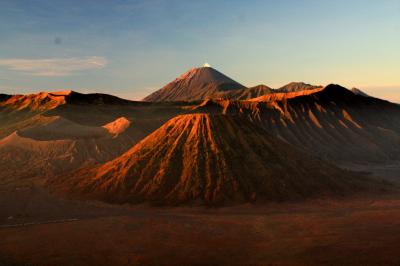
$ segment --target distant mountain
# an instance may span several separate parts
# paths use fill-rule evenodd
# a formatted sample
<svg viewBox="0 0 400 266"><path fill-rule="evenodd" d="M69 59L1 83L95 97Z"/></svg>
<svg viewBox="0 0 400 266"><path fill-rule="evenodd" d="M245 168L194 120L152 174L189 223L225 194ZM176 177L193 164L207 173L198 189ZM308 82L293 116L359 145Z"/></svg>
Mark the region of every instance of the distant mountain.
<svg viewBox="0 0 400 266"><path fill-rule="evenodd" d="M306 90L310 90L315 89L322 88L322 86L313 85L302 82L292 82L288 84L283 86L282 87L275 90L275 92L294 92Z"/></svg>
<svg viewBox="0 0 400 266"><path fill-rule="evenodd" d="M127 104L133 102L131 101L122 99L111 95L98 93L94 93L84 94L73 91L60 91L58 92L42 92L34 94L20 95L0 95L0 108L10 108L16 110L21 110L25 109L33 111L44 111L53 109L61 105L68 104L92 104L96 105L107 104Z"/></svg>
<svg viewBox="0 0 400 266"><path fill-rule="evenodd" d="M323 86L310 85L303 82L292 82L278 89L272 89L265 85L259 85L254 87L248 88L235 81L211 67L207 66L204 67L194 68L185 73L159 90L149 95L143 99L145 101L154 102L197 101L207 99L221 99L242 100L246 100L274 93L286 93L307 90L319 89Z"/></svg>
<svg viewBox="0 0 400 266"><path fill-rule="evenodd" d="M170 120L124 154L105 164L94 168L85 168L64 177L50 180L48 184L60 191L117 203L150 201L162 204L181 204L185 203L196 204L217 205L256 201L276 201L352 193L367 186L368 181L304 153L277 138L273 137L250 121L236 117L218 115L193 114L178 116Z"/></svg>
<svg viewBox="0 0 400 266"><path fill-rule="evenodd" d="M361 90L356 88L352 88L351 90L354 94L359 95L366 97L370 97L370 96Z"/></svg>
<svg viewBox="0 0 400 266"><path fill-rule="evenodd" d="M230 91L225 93L220 97L226 99L239 100L246 100L261 96L266 95L273 93L273 90L269 87L265 85L258 85L253 87L235 90Z"/></svg>
<svg viewBox="0 0 400 266"><path fill-rule="evenodd" d="M144 101L158 102L165 101L189 101L202 100L207 98L222 97L231 91L242 89L246 89L246 87L233 80L220 72L211 67L205 67L193 68L165 86L161 89L144 98Z"/></svg>

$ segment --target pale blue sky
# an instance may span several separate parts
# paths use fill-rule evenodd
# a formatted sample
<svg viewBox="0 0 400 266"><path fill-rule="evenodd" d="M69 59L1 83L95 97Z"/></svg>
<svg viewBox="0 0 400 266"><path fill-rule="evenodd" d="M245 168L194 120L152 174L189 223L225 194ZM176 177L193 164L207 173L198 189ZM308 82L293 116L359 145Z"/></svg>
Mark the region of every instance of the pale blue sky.
<svg viewBox="0 0 400 266"><path fill-rule="evenodd" d="M191 67L199 66L206 62L239 82L249 86L261 83L274 87L278 87L292 81L303 81L316 84L338 83L348 87L358 87L376 96L400 102L400 0L349 0L323 1L319 0L245 1L230 1L206 0L200 1L168 0L120 1L94 0L67 1L53 0L0 0L0 93L23 93L44 90L72 89L84 92L104 92L132 99L138 99L161 87Z"/></svg>

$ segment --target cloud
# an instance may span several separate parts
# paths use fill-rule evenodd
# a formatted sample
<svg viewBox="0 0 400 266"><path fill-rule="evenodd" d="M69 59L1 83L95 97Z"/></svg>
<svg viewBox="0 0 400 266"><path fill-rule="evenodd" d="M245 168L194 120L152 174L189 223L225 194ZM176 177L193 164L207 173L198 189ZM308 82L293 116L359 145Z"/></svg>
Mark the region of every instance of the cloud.
<svg viewBox="0 0 400 266"><path fill-rule="evenodd" d="M58 58L36 59L26 59L16 58L4 59L0 59L0 65L12 70L23 72L35 76L52 77L63 76L67 76L79 72L89 70L99 69L104 68L107 64L107 60L102 57L92 56L94 57L75 58L77 57L67 58Z"/></svg>

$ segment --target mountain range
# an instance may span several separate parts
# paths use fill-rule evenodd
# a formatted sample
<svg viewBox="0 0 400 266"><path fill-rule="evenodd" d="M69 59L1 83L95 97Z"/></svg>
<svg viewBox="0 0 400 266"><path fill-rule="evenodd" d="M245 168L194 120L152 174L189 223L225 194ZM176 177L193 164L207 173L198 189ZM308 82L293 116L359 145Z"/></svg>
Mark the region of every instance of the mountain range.
<svg viewBox="0 0 400 266"><path fill-rule="evenodd" d="M398 105L332 84L324 87L300 83L291 83L279 89L272 89L264 85L248 88L209 66L192 69L141 101L131 101L105 94L83 94L72 91L50 92L26 95L0 95L0 182L7 183L28 180L62 195L99 199L115 203L155 202L159 204L191 204L222 205L249 202L280 201L354 194L363 191L375 191L382 188L382 182L360 173L342 169L339 165L399 162L400 158L400 109Z"/></svg>
<svg viewBox="0 0 400 266"><path fill-rule="evenodd" d="M197 101L212 98L216 98L238 100L245 100L276 92L292 92L322 88L322 86L316 86L300 82L292 82L278 89L274 89L262 84L252 87L246 87L228 77L210 66L203 66L205 67L193 68L191 69L180 76L160 89L149 95L142 100L146 101L153 102L171 101Z"/></svg>

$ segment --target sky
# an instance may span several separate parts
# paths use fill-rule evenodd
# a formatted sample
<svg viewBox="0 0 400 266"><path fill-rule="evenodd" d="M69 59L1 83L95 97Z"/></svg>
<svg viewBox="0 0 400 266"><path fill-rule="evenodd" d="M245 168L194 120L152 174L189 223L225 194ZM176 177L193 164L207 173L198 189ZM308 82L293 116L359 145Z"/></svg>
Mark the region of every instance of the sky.
<svg viewBox="0 0 400 266"><path fill-rule="evenodd" d="M204 0L200 1L170 0L111 1L105 0L0 0L0 93L12 94L71 89L82 92L98 92L107 93L130 99L140 99L163 86L190 68L200 66L207 62L213 67L246 86L264 84L276 88L293 81L302 81L313 84L324 85L335 83L349 88L357 87L374 96L400 103L400 0L338 0L332 1L310 0L248 0Z"/></svg>

